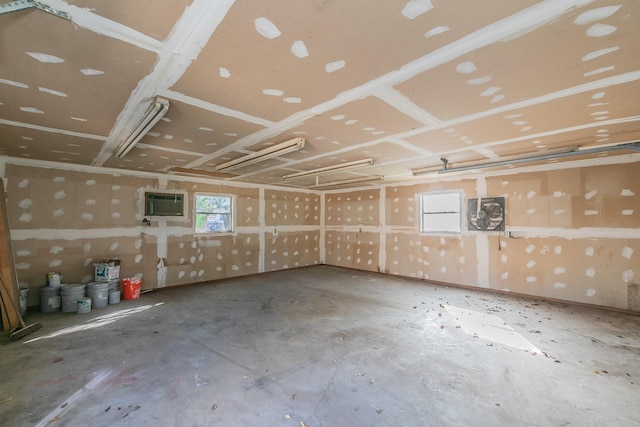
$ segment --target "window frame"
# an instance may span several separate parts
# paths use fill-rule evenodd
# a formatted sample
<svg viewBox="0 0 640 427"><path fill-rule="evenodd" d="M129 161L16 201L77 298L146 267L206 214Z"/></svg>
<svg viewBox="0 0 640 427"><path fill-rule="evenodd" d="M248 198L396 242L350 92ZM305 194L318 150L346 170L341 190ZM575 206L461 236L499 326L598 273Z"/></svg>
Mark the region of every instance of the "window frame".
<svg viewBox="0 0 640 427"><path fill-rule="evenodd" d="M464 198L461 190L446 190L444 191L434 191L421 193L417 195L419 206L418 210L420 215L419 228L419 232L423 234L427 233L458 234L462 234L463 216L464 212L463 203ZM453 195L457 196L457 210L451 211L441 211L435 210L425 211L425 198L432 196L441 196L444 195ZM427 215L448 215L455 216L455 228L442 229L438 228L428 228L428 221L426 221Z"/></svg>
<svg viewBox="0 0 640 427"><path fill-rule="evenodd" d="M236 199L235 195L223 193L217 193L199 192L194 194L193 217L193 226L194 234L202 235L205 234L214 234L218 235L223 234L229 234L234 233L236 223L235 219L236 203ZM230 224L229 229L220 231L212 230L199 231L197 227L198 225L198 215L217 215L229 215ZM199 197L209 197L228 198L230 201L230 212L202 212L198 211L197 203Z"/></svg>

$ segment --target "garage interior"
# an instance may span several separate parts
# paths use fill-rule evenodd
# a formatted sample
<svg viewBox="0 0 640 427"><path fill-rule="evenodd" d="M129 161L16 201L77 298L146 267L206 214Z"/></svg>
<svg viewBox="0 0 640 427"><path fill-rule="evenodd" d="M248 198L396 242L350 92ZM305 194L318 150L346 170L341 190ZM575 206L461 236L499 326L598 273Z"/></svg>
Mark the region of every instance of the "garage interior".
<svg viewBox="0 0 640 427"><path fill-rule="evenodd" d="M2 317L5 334L17 326L11 307L28 288L26 322L44 326L18 341L1 340L0 425L245 425L639 425L640 283L637 278L640 247L640 118L637 99L640 92L640 3L632 0L490 0L366 2L223 0L164 1L24 0L0 3L0 172L5 199L2 214ZM65 284L93 282L95 262L118 258L121 278L142 277L143 295L83 314L42 313L40 291L49 272L59 272Z"/></svg>

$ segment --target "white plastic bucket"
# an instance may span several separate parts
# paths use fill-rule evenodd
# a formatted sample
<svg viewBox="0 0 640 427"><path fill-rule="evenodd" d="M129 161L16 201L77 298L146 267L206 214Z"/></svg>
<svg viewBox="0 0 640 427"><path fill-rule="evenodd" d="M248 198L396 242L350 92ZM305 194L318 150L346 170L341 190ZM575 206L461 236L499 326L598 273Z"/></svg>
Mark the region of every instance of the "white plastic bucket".
<svg viewBox="0 0 640 427"><path fill-rule="evenodd" d="M83 314L85 313L89 313L91 310L91 304L92 300L91 299L86 297L81 297L77 302L77 313Z"/></svg>
<svg viewBox="0 0 640 427"><path fill-rule="evenodd" d="M50 287L46 286L41 288L40 289L40 307L42 312L46 313L51 312L60 311L61 307L60 287Z"/></svg>
<svg viewBox="0 0 640 427"><path fill-rule="evenodd" d="M57 287L61 286L61 276L59 273L55 272L51 272L46 274L46 286L53 287Z"/></svg>
<svg viewBox="0 0 640 427"><path fill-rule="evenodd" d="M109 293L117 291L121 291L120 284L120 280L118 279L112 279L114 280L109 280Z"/></svg>
<svg viewBox="0 0 640 427"><path fill-rule="evenodd" d="M77 312L77 303L79 299L85 297L85 285L81 284L75 284L71 285L62 285L61 290L62 312Z"/></svg>
<svg viewBox="0 0 640 427"><path fill-rule="evenodd" d="M116 304L120 302L120 298L121 294L120 291L113 291L109 292L109 298L108 303L111 304Z"/></svg>
<svg viewBox="0 0 640 427"><path fill-rule="evenodd" d="M99 308L106 307L108 303L109 282L94 282L86 285L86 296L92 299L92 308Z"/></svg>

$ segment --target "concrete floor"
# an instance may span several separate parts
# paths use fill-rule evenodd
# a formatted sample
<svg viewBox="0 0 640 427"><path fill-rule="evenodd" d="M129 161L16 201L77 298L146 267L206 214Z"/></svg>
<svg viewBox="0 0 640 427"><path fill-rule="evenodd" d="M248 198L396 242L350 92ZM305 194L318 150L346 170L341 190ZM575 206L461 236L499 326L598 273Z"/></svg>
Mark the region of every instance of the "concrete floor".
<svg viewBox="0 0 640 427"><path fill-rule="evenodd" d="M83 314L28 312L27 323L40 322L43 328L17 342L0 340L0 424L10 426L303 426L491 426L640 426L640 316L445 287L393 277L326 266L319 266L143 294L141 298Z"/></svg>

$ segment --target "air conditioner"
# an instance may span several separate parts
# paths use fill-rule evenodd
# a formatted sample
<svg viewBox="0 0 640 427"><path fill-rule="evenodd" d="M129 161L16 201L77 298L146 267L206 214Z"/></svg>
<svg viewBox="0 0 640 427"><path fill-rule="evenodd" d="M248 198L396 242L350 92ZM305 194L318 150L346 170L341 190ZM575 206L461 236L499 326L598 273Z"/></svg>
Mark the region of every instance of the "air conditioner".
<svg viewBox="0 0 640 427"><path fill-rule="evenodd" d="M144 216L184 216L184 195L180 193L165 193L145 192L145 209Z"/></svg>

